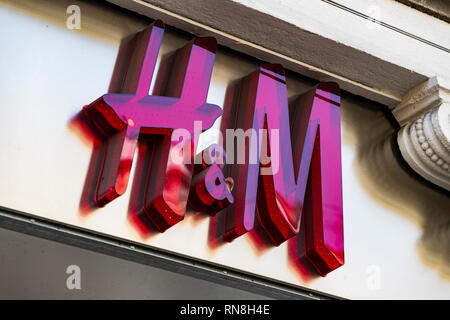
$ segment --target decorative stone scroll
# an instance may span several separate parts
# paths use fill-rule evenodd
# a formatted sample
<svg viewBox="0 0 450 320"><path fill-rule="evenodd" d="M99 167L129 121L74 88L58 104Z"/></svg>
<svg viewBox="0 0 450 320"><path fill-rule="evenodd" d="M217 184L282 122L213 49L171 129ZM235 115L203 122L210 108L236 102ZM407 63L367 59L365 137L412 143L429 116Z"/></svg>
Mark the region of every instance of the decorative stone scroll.
<svg viewBox="0 0 450 320"><path fill-rule="evenodd" d="M450 81L440 78L435 77L411 90L397 107L393 109L393 114L402 127L398 135L398 141L401 152L406 161L415 171L426 179L443 188L450 191Z"/></svg>

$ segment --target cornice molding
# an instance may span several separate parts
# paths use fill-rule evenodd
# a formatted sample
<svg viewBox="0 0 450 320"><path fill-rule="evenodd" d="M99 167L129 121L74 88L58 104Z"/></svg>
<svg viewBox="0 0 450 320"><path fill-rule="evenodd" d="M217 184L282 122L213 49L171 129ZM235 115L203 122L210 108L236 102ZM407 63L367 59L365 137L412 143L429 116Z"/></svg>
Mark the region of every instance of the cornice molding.
<svg viewBox="0 0 450 320"><path fill-rule="evenodd" d="M409 91L405 96L400 104L391 111L399 123L402 126L412 121L420 115L439 107L442 103L450 101L450 81L441 77L433 77Z"/></svg>
<svg viewBox="0 0 450 320"><path fill-rule="evenodd" d="M391 109L398 105L409 89L435 75L444 76L450 72L450 43L447 36L450 26L444 22L416 11L399 3L388 0L377 1L376 9L383 13L379 21L370 16L371 7L365 1L334 0L310 1L284 0L282 5L277 1L263 0L107 0L117 5L154 19L161 19L167 24L199 36L214 36L219 44L270 63L281 63L285 68L319 81L335 81L344 90L388 106Z"/></svg>
<svg viewBox="0 0 450 320"><path fill-rule="evenodd" d="M281 63L285 68L320 81L333 81L338 83L342 89L388 106L402 127L398 139L403 156L413 169L432 182L450 190L448 171L444 168L449 163L448 104L450 100L450 82L444 78L450 73L449 41L447 36L450 26L442 21L420 13L399 3L387 0L378 0L376 8L384 14L377 20L367 14L367 3L344 0L301 1L285 0L282 6L275 1L266 0L107 0L115 4L143 15L164 20L167 24L199 36L214 36L220 44L270 63ZM415 128L423 125L423 132Z"/></svg>
<svg viewBox="0 0 450 320"><path fill-rule="evenodd" d="M423 84L413 89L406 96L403 102L393 110L393 113L402 127L398 134L398 143L403 157L414 170L429 181L450 191L450 83L447 79L432 78Z"/></svg>

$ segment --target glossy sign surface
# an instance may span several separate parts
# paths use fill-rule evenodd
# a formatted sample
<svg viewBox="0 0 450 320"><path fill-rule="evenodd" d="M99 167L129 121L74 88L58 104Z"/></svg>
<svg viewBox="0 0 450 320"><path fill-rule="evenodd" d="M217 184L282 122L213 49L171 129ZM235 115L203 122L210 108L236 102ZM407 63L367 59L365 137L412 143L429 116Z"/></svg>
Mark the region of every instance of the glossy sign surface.
<svg viewBox="0 0 450 320"><path fill-rule="evenodd" d="M120 92L111 94L106 94L84 108L84 112L91 118L106 137L106 150L96 192L96 203L100 206L104 206L125 192L139 135L144 134L158 137L151 150L152 158L151 168L144 168L147 179L143 208L137 209L147 215L161 232L183 219L186 207L192 171L193 155L195 147L194 141L172 141L171 136L173 130L183 128L194 136L194 121L201 121L205 129L210 127L221 113L220 107L205 103L215 56L216 42L214 38L197 38L176 52L174 60L167 67L166 77L156 84L154 96L148 94L164 30L164 24L157 20L154 24L135 36ZM190 153L184 152L183 157L189 157L186 161L174 162L170 155L190 148Z"/></svg>
<svg viewBox="0 0 450 320"><path fill-rule="evenodd" d="M225 178L223 174L223 169L226 158L225 150L218 145L211 145L200 154L201 163L195 166L194 175L188 200L190 205L194 210L204 212L213 215L219 212L230 205L234 202L234 198L231 192L234 185L234 181L231 177Z"/></svg>
<svg viewBox="0 0 450 320"><path fill-rule="evenodd" d="M290 120L284 70L280 65L266 65L240 81L234 89L233 97L227 114L236 115L227 117L223 126L234 126L243 130L268 130L267 141L249 140L248 150L253 150L259 148L251 144L266 143L270 152L270 164L253 163L229 167L229 174L238 182L236 204L226 209L225 228L225 237L230 241L253 229L255 222L255 213L258 211L262 226L276 246L298 234L303 213L304 232L298 236L304 238L306 257L311 261L320 273L324 275L342 265L344 260L341 171L339 87L334 83L321 83L300 97ZM270 170L268 174L259 174L263 168ZM275 130L275 137L270 133ZM260 159L262 147L259 153Z"/></svg>
<svg viewBox="0 0 450 320"><path fill-rule="evenodd" d="M262 146L268 151L266 163L246 161L242 164L231 161L225 169L238 184L235 205L228 179L228 185L222 171L224 166L215 164L197 166L194 182L191 187L196 140L195 122L199 120L202 129L210 128L221 113L219 106L207 104L206 99L215 56L216 41L212 38L196 38L163 62L153 95L148 94L164 30L164 23L158 21L135 36L119 93L106 94L84 108L84 112L96 125L105 136L106 149L96 191L96 204L102 206L123 194L126 188L139 135L153 136L149 166L141 171L146 178L144 200L137 212L146 214L161 233L184 218L188 200L193 209L214 214L226 208L224 238L230 241L253 229L256 210L266 232L277 246L299 233L303 210L305 228L300 237L304 237L305 254L322 276L344 264L343 249L342 208L340 161L340 136L339 87L333 83L321 83L301 97L290 121L284 73L282 65L265 65L241 81L222 124L222 128L268 130L268 135L250 139L248 150L259 150L256 158L260 159ZM185 129L189 138L173 137L173 130ZM259 169L267 171L259 177ZM222 148L222 160L227 158ZM179 161L174 161L174 155L178 155Z"/></svg>

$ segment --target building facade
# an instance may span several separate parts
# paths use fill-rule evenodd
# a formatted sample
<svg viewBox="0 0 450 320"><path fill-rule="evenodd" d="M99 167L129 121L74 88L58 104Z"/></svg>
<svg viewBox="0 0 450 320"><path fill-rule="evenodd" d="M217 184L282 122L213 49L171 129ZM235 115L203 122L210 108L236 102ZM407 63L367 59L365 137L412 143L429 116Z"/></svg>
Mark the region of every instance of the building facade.
<svg viewBox="0 0 450 320"><path fill-rule="evenodd" d="M362 1L297 1L205 0L17 1L0 1L0 17L2 46L0 64L1 147L0 166L0 228L1 240L0 298L233 298L252 299L267 298L450 299L450 42L449 9L443 1L400 1L384 0ZM117 85L126 81L120 71L132 37L153 23L158 18L166 24L147 93L155 92L161 84L171 90L171 81L157 78L177 50L199 37L218 41L205 102L220 107L224 112L199 138L197 152L217 142L231 88L241 79L267 64L280 64L284 67L287 96L291 105L303 94L321 82L335 82L340 88L340 159L342 194L344 264L324 276L301 257L298 238L294 237L277 246L271 244L257 218L253 229L230 242L219 241L217 234L224 210L213 216L187 208L183 220L163 232L136 217L142 184L141 169L149 165L145 155L146 145L139 139L125 192L103 207L95 202L96 181L102 161L102 138L93 132L93 123L82 114L83 107L107 93L117 93ZM235 178L233 196L237 200L240 180Z"/></svg>

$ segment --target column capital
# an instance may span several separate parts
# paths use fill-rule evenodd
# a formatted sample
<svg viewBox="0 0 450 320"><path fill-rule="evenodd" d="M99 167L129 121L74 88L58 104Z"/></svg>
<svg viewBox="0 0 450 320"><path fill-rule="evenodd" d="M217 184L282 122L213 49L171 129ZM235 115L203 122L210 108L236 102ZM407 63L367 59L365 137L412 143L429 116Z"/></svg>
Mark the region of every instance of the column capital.
<svg viewBox="0 0 450 320"><path fill-rule="evenodd" d="M397 140L403 157L411 167L415 171L428 180L450 191L450 81L447 79L434 77L414 88L406 95L401 103L396 107L392 111L397 120L402 127L399 132Z"/></svg>

